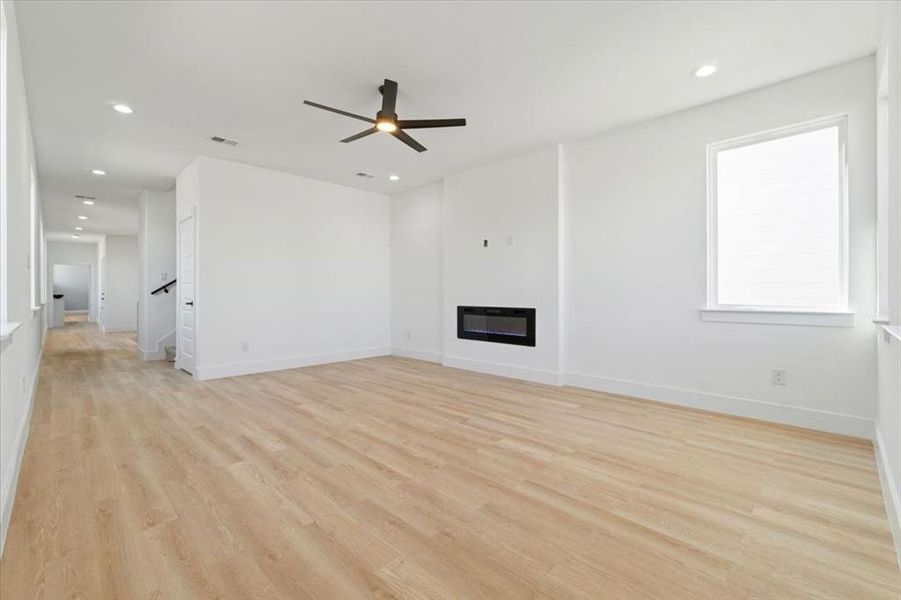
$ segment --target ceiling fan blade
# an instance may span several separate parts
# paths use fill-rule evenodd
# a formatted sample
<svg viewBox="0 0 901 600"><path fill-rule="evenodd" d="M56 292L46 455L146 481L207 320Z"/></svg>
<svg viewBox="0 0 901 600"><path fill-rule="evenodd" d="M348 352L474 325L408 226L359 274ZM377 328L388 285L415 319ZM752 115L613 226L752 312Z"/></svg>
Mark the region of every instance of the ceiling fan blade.
<svg viewBox="0 0 901 600"><path fill-rule="evenodd" d="M427 149L413 138L400 129L398 129L390 133L392 135L418 152L423 152L427 150Z"/></svg>
<svg viewBox="0 0 901 600"><path fill-rule="evenodd" d="M466 126L466 118L455 118L453 119L436 119L414 120L399 120L397 124L399 128L406 129L437 128L446 127L451 127Z"/></svg>
<svg viewBox="0 0 901 600"><path fill-rule="evenodd" d="M348 143L375 133L379 131L377 128L373 127L351 136L341 140L339 141L343 143Z"/></svg>
<svg viewBox="0 0 901 600"><path fill-rule="evenodd" d="M371 123L375 123L374 119L369 118L349 112L327 106L306 100L302 102L307 105L312 106L324 110L360 120Z"/></svg>
<svg viewBox="0 0 901 600"><path fill-rule="evenodd" d="M385 79L381 89L383 97L381 113L385 118L393 119L396 112L396 102L398 90L398 84L394 81L387 79Z"/></svg>

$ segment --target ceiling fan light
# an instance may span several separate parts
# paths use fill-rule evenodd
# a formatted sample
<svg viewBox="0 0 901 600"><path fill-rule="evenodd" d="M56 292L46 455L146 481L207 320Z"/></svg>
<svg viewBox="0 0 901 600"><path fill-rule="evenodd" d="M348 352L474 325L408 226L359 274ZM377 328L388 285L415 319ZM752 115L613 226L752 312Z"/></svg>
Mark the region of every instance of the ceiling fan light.
<svg viewBox="0 0 901 600"><path fill-rule="evenodd" d="M390 121L378 121L375 127L381 131L388 132L393 132L397 130L397 125Z"/></svg>

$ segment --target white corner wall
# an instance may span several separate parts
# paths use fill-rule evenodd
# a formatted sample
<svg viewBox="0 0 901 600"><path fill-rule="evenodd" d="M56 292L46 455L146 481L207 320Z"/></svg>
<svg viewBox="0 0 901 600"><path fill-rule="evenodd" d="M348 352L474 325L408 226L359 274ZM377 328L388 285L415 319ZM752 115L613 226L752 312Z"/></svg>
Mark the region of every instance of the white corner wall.
<svg viewBox="0 0 901 600"><path fill-rule="evenodd" d="M135 331L137 327L139 272L138 243L137 236L119 236L109 235L105 237L105 257L101 260L106 269L103 273L104 307L104 316L101 328L105 332Z"/></svg>
<svg viewBox="0 0 901 600"><path fill-rule="evenodd" d="M274 370L390 353L390 204L387 196L219 159L200 157L177 179L178 216L196 208L197 230L197 334L196 377L203 379Z"/></svg>
<svg viewBox="0 0 901 600"><path fill-rule="evenodd" d="M177 287L169 287L169 293L161 292L151 295L152 291L176 278L176 194L174 190L167 192L158 192L146 190L139 197L139 229L138 244L139 248L138 335L138 345L142 360L157 360L165 358L165 346L175 346L176 309Z"/></svg>
<svg viewBox="0 0 901 600"><path fill-rule="evenodd" d="M443 355L441 218L443 190L440 182L391 197L391 345L393 354L440 363Z"/></svg>
<svg viewBox="0 0 901 600"><path fill-rule="evenodd" d="M0 456L0 554L4 543L13 507L21 462L28 435L34 392L36 388L43 336L46 325L43 308L33 309L30 292L31 280L27 258L30 252L30 220L29 191L31 170L36 167L20 55L14 3L3 2L2 7L7 33L8 52L0 54L7 73L7 103L3 108L6 119L7 150L0 159L4 161L6 176L1 183L6 204L6 219L0 231L0 243L6 248L7 264L0 277L4 277L7 294L5 322L20 324L9 339L0 342Z"/></svg>
<svg viewBox="0 0 901 600"><path fill-rule="evenodd" d="M574 385L870 438L876 397L874 329L871 319L875 303L874 62L871 57L619 130L566 147L567 326L566 330L568 381ZM857 313L856 326L847 328L701 322L698 314L706 299L706 144L717 141L835 114L847 114L850 209L850 304ZM787 386L771 385L772 368L787 370Z"/></svg>
<svg viewBox="0 0 901 600"><path fill-rule="evenodd" d="M442 220L443 250L443 306L441 319L444 325L443 364L553 384L561 383L561 359L560 330L561 242L560 147L554 146L530 154L476 168L445 179ZM532 307L536 309L536 347L485 343L457 338L456 307L461 305Z"/></svg>

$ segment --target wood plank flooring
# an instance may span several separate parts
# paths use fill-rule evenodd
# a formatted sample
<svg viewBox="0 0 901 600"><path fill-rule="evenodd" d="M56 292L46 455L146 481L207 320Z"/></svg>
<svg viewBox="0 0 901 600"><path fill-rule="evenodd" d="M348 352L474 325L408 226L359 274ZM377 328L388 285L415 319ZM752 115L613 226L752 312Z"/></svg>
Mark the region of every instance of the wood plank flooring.
<svg viewBox="0 0 901 600"><path fill-rule="evenodd" d="M380 358L198 383L163 362L139 363L133 336L101 333L82 321L48 333L30 435L0 573L1 598L243 599L468 598L496 599L603 598L899 598L899 577L870 443L862 441L569 388L547 387L396 358Z"/></svg>

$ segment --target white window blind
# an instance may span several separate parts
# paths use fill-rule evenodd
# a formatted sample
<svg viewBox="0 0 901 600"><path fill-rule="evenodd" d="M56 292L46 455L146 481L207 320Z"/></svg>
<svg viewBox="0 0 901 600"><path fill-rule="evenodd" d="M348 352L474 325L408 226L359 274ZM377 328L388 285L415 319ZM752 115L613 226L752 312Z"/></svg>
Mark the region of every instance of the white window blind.
<svg viewBox="0 0 901 600"><path fill-rule="evenodd" d="M710 241L709 304L716 307L740 307L780 310L844 310L847 306L845 267L845 121L842 117L753 136L711 146L709 154L710 184Z"/></svg>

